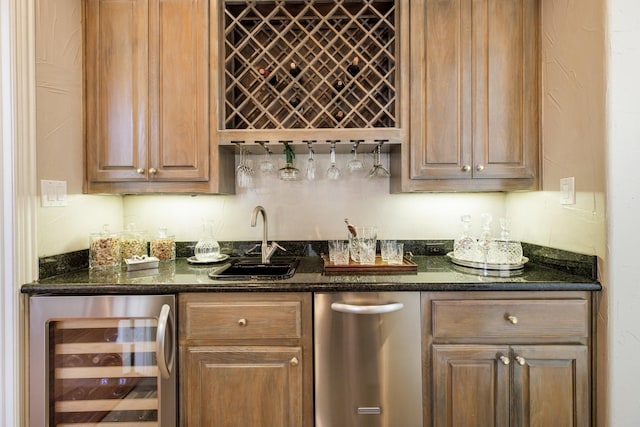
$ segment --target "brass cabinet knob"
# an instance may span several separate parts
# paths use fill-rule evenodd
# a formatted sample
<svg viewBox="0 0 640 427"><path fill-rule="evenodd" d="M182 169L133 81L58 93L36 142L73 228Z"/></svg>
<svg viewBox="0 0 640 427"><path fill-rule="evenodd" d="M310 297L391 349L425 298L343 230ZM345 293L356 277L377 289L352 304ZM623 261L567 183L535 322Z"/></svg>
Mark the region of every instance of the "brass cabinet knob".
<svg viewBox="0 0 640 427"><path fill-rule="evenodd" d="M480 171L484 170L484 165L480 164L476 166L476 170L479 171Z"/></svg>
<svg viewBox="0 0 640 427"><path fill-rule="evenodd" d="M149 170L149 174L154 175L157 173L157 169L153 168L150 168Z"/></svg>
<svg viewBox="0 0 640 427"><path fill-rule="evenodd" d="M510 360L507 356L501 355L500 354L499 359L504 365L508 365L510 364Z"/></svg>
<svg viewBox="0 0 640 427"><path fill-rule="evenodd" d="M143 168L138 168L136 171L137 174L143 175L145 171Z"/></svg>
<svg viewBox="0 0 640 427"><path fill-rule="evenodd" d="M290 361L290 366L298 366L299 362L298 358L297 357L293 357Z"/></svg>
<svg viewBox="0 0 640 427"><path fill-rule="evenodd" d="M505 317L510 323L515 325L516 324L518 323L518 319L517 317L513 315L507 314Z"/></svg>
<svg viewBox="0 0 640 427"><path fill-rule="evenodd" d="M241 327L243 327L247 325L247 320L245 318L241 318L240 320L239 318L238 325Z"/></svg>
<svg viewBox="0 0 640 427"><path fill-rule="evenodd" d="M469 165L465 165L460 169L464 172L467 172L471 170L471 166Z"/></svg>
<svg viewBox="0 0 640 427"><path fill-rule="evenodd" d="M520 356L516 356L515 359L517 363L521 366L524 366L526 362L526 359Z"/></svg>

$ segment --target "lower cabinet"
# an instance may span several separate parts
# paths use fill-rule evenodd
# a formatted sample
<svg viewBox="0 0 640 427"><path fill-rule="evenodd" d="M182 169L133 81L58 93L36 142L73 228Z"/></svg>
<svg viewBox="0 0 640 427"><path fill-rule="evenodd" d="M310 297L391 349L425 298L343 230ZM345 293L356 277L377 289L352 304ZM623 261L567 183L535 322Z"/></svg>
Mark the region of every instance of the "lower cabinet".
<svg viewBox="0 0 640 427"><path fill-rule="evenodd" d="M425 333L423 348L425 426L443 427L554 426L591 426L590 395L590 312L589 295L585 293L457 293L423 293L423 326Z"/></svg>
<svg viewBox="0 0 640 427"><path fill-rule="evenodd" d="M235 426L288 427L313 426L313 418L311 294L305 293L234 293L230 294L212 293L208 294L180 294L179 301L181 392L181 425L191 427L230 427Z"/></svg>

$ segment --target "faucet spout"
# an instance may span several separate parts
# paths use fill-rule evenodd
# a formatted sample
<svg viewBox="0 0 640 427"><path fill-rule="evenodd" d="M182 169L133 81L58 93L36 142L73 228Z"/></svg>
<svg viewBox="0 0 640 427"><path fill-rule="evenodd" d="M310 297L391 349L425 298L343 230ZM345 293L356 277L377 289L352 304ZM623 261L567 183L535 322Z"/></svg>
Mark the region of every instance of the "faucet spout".
<svg viewBox="0 0 640 427"><path fill-rule="evenodd" d="M251 222L251 227L256 227L257 219L259 213L263 214L262 215L263 221L263 237L261 245L261 255L262 263L270 263L270 258L275 252L278 248L285 250L281 246L274 242L270 245L268 242L268 223L266 210L261 206L259 205L254 208L252 215Z"/></svg>

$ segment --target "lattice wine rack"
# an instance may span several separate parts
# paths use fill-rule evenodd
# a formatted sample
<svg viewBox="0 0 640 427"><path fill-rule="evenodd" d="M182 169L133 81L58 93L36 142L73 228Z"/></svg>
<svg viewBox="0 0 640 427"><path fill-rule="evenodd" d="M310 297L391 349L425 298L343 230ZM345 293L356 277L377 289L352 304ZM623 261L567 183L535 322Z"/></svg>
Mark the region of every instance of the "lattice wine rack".
<svg viewBox="0 0 640 427"><path fill-rule="evenodd" d="M223 6L224 34L224 105L223 130L348 128L361 129L393 128L398 126L400 108L398 98L399 77L397 67L398 38L396 32L398 17L395 2L387 0L291 1L226 1Z"/></svg>

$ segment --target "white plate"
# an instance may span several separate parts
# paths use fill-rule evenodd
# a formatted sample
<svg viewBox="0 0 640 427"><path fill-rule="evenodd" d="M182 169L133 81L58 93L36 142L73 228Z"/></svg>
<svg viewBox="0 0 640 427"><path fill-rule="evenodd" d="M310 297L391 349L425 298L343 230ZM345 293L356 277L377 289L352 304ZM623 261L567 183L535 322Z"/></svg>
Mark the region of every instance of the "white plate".
<svg viewBox="0 0 640 427"><path fill-rule="evenodd" d="M230 258L228 254L221 254L219 257L214 260L209 260L203 261L199 260L194 256L187 258L187 262L191 264L211 264L221 262L226 260Z"/></svg>

